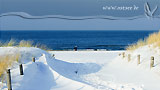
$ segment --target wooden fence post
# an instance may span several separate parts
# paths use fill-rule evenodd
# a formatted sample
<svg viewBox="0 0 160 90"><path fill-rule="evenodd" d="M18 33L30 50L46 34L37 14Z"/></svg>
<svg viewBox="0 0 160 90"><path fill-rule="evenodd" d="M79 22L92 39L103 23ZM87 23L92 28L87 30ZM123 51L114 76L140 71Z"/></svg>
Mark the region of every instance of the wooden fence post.
<svg viewBox="0 0 160 90"><path fill-rule="evenodd" d="M154 67L154 57L152 55L150 63L150 68Z"/></svg>
<svg viewBox="0 0 160 90"><path fill-rule="evenodd" d="M20 71L20 75L24 75L23 70L23 65L21 63L19 66Z"/></svg>
<svg viewBox="0 0 160 90"><path fill-rule="evenodd" d="M35 62L35 57L33 57L32 60L32 62Z"/></svg>
<svg viewBox="0 0 160 90"><path fill-rule="evenodd" d="M122 55L123 58L125 58L125 52L123 52Z"/></svg>
<svg viewBox="0 0 160 90"><path fill-rule="evenodd" d="M55 57L55 54L53 54L52 57Z"/></svg>
<svg viewBox="0 0 160 90"><path fill-rule="evenodd" d="M138 55L137 58L137 65L141 64L140 63L140 55Z"/></svg>
<svg viewBox="0 0 160 90"><path fill-rule="evenodd" d="M131 58L131 54L128 54L128 62L130 62Z"/></svg>
<svg viewBox="0 0 160 90"><path fill-rule="evenodd" d="M97 49L94 49L94 51L97 51Z"/></svg>
<svg viewBox="0 0 160 90"><path fill-rule="evenodd" d="M77 51L77 46L76 47L75 45L74 50Z"/></svg>
<svg viewBox="0 0 160 90"><path fill-rule="evenodd" d="M7 84L8 90L12 90L11 80L11 76L10 69L8 69L7 72Z"/></svg>

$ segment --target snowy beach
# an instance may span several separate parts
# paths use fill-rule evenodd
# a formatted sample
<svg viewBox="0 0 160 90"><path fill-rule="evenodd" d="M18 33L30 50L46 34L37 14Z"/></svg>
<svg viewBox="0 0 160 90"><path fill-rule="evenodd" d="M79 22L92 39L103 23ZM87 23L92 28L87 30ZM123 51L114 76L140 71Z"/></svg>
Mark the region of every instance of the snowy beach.
<svg viewBox="0 0 160 90"><path fill-rule="evenodd" d="M156 66L152 69L149 68L150 57L149 55L145 55L147 51L150 51L150 48L146 47L139 49L140 51L145 48L145 51L141 53L138 51L132 52L131 62L128 62L127 57L123 58L119 54L125 51L51 51L47 52L37 48L26 48L6 47L1 47L0 56L6 53L11 54L17 52L21 53L21 59L19 63L15 63L13 67L11 67L11 74L12 86L13 90L159 90L160 86L159 87L160 79L159 72L158 59L155 64ZM136 54L140 54L143 56L142 59L141 64L137 66L136 59ZM19 75L19 65L21 62L23 65L24 71L24 75ZM151 50L150 54L153 54L157 60L159 56L158 53L155 53L156 49L155 50ZM3 85L1 81L1 90L7 90L6 81ZM32 62L32 57L36 58L36 62ZM55 57L51 57L54 53ZM126 54L130 52L126 52Z"/></svg>
<svg viewBox="0 0 160 90"><path fill-rule="evenodd" d="M2 10L0 10L0 90L160 90L160 24L160 1L156 0L151 1L149 0L138 0L128 1L120 0L118 1L106 0L33 0L2 0L1 4Z"/></svg>

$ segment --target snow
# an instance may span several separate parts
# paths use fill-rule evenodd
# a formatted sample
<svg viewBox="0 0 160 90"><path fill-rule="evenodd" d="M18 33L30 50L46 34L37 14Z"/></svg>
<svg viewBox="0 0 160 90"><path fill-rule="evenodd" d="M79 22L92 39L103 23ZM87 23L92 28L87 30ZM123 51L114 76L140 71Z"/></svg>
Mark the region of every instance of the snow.
<svg viewBox="0 0 160 90"><path fill-rule="evenodd" d="M160 88L159 84L160 80L159 74L160 70L158 58L160 58L158 48L152 49L152 47L145 46L136 50L132 52L120 51L51 51L47 52L37 48L30 48L24 47L20 48L14 47L0 47L0 55L8 53L12 54L15 53L21 53L21 62L13 64L15 65L11 67L10 66L11 70L12 84L13 90L159 90ZM155 55L155 66L151 70L149 66L150 60L150 56ZM129 62L127 61L127 57L123 59L119 54L123 52L126 52L126 54L131 54L131 61ZM24 75L19 75L19 64L23 62ZM141 54L142 58L140 65L137 65L136 58L137 54ZM0 81L0 86L1 90L7 90L6 81L2 84ZM32 57L36 57L36 62L32 62ZM53 53L56 57L51 57Z"/></svg>

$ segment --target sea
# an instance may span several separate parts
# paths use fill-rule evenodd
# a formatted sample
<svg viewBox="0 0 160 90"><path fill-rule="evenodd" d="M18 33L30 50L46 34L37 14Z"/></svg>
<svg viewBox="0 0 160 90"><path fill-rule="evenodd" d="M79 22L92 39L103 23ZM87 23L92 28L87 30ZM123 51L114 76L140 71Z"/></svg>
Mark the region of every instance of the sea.
<svg viewBox="0 0 160 90"><path fill-rule="evenodd" d="M153 30L148 31L146 30L119 30L115 31L111 30L96 30L98 31L86 30L81 31L79 30L71 30L73 31L65 30L40 30L42 31L35 30L31 31L24 30L26 31L19 30L15 30L5 31L1 30L0 33L1 34L0 38L1 42L6 42L12 39L16 40L18 42L22 40L30 40L34 42L34 44L39 43L43 45L45 45L51 50L72 50L76 45L78 48L79 49L84 50L88 49L87 50L91 49L95 50L99 49L100 50L125 50L128 45L131 45L137 42L138 40L146 38L150 34L159 31Z"/></svg>

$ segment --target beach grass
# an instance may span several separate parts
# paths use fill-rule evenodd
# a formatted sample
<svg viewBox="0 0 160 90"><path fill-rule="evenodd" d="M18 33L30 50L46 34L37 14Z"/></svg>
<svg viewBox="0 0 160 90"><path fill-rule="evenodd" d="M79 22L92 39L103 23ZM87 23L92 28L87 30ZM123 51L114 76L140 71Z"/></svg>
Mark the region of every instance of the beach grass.
<svg viewBox="0 0 160 90"><path fill-rule="evenodd" d="M34 43L34 41L30 40L22 40L18 42L18 41L14 39L10 39L9 41L4 42L0 42L0 47L32 47L39 48L45 50L49 50L49 48L45 45L38 43Z"/></svg>
<svg viewBox="0 0 160 90"><path fill-rule="evenodd" d="M146 38L144 40L140 40L136 43L131 45L126 48L127 50L131 50L131 51L139 48L140 47L147 45L154 45L154 47L160 47L160 31L158 32L156 32L151 34Z"/></svg>
<svg viewBox="0 0 160 90"><path fill-rule="evenodd" d="M6 70L10 67L12 66L13 62L18 62L19 60L20 54L18 53L14 53L16 54L10 54L0 55L0 76L2 83L4 79L4 76L2 75L4 75Z"/></svg>
<svg viewBox="0 0 160 90"><path fill-rule="evenodd" d="M20 47L36 47L33 45L33 41L31 41L27 40L29 41L21 40L17 46Z"/></svg>
<svg viewBox="0 0 160 90"><path fill-rule="evenodd" d="M20 53L13 53L15 54L10 54L0 55L0 79L3 83L3 81L5 77L4 78L5 74L4 76L6 69L7 71L7 68L11 67L14 61L15 62L19 62ZM22 40L18 42L14 39L11 39L11 40L4 42L0 42L0 47L31 47L40 48L44 50L47 50L48 49L46 45L38 44L34 44L34 42L29 40Z"/></svg>
<svg viewBox="0 0 160 90"><path fill-rule="evenodd" d="M8 47L16 45L16 41L13 39L12 39L8 41L2 43L1 41L0 43L0 47Z"/></svg>

